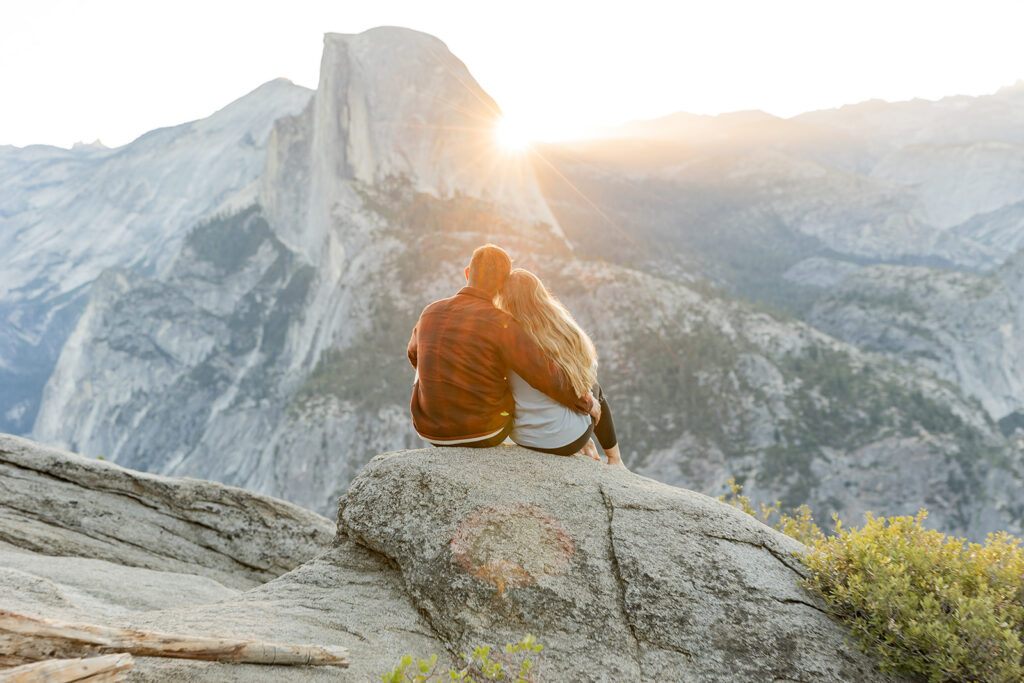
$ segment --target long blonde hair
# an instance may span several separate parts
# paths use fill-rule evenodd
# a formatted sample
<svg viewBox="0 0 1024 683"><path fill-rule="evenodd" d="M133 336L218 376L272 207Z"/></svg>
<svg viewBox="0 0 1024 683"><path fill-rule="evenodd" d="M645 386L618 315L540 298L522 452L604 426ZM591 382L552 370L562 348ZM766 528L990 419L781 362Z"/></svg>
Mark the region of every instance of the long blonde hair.
<svg viewBox="0 0 1024 683"><path fill-rule="evenodd" d="M514 317L539 346L564 372L578 396L582 396L589 392L596 381L597 369L597 353L592 341L561 302L552 295L537 276L525 269L517 268L511 271L498 295L497 302L499 307Z"/></svg>

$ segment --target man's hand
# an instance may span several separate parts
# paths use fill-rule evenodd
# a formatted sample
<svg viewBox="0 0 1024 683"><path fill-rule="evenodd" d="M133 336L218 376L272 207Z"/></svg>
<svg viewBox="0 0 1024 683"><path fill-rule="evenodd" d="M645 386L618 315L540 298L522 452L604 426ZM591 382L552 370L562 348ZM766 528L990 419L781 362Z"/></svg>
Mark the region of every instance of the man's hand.
<svg viewBox="0 0 1024 683"><path fill-rule="evenodd" d="M594 407L597 403L592 394L588 392L577 399L573 407L574 410L582 414L592 414ZM598 405L598 411L600 411L600 407Z"/></svg>
<svg viewBox="0 0 1024 683"><path fill-rule="evenodd" d="M594 397L592 393L589 394L589 396L592 402L591 411L590 409L589 413L593 419L595 425L599 423L601 416L601 407L599 402Z"/></svg>

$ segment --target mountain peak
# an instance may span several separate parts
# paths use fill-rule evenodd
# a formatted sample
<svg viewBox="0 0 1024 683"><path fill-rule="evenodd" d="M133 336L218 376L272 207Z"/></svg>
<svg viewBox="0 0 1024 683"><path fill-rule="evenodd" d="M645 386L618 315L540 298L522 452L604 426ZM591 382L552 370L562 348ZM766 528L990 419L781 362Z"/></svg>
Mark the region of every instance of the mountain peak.
<svg viewBox="0 0 1024 683"><path fill-rule="evenodd" d="M725 121L740 124L754 123L769 120L778 120L778 117L762 110L754 109L750 110L741 110L732 112L728 112L717 115L715 118L721 121Z"/></svg>
<svg viewBox="0 0 1024 683"><path fill-rule="evenodd" d="M236 125L239 116L247 118L257 111L264 111L268 109L279 112L294 113L300 112L312 95L313 90L295 84L287 78L279 77L266 82L229 103L202 121L206 125L216 125L221 124Z"/></svg>
<svg viewBox="0 0 1024 683"><path fill-rule="evenodd" d="M466 149L490 138L500 111L492 99L482 90L465 67L440 40L424 33L397 27L381 27L358 34L326 34L314 115L318 118L316 148L341 153L341 165L347 175L362 182L373 183L394 175L411 178L420 188L442 196L452 191L452 180L464 174L479 150ZM326 125L329 121L341 122L341 126Z"/></svg>
<svg viewBox="0 0 1024 683"><path fill-rule="evenodd" d="M375 47L385 47L403 44L412 45L431 45L448 50L444 42L434 35L405 27L384 25L376 27L354 34L349 34L330 32L324 33L324 41L325 45L332 42L359 43Z"/></svg>
<svg viewBox="0 0 1024 683"><path fill-rule="evenodd" d="M291 226L295 215L312 216L306 226L285 237L286 242L311 255L318 251L337 197L344 196L349 185L380 186L401 178L415 191L443 199L461 195L496 202L507 214L534 223L557 225L524 158L503 157L495 142L494 131L502 112L492 98L481 88L465 66L439 39L421 32L399 27L380 27L357 34L325 33L319 83L313 101L301 118L281 122L271 143L265 189L292 184L297 173L307 174L310 198L327 198L322 205L299 207L306 201L296 196L275 197L264 194L260 201L270 212L272 225ZM278 182L274 173L288 174Z"/></svg>
<svg viewBox="0 0 1024 683"><path fill-rule="evenodd" d="M97 139L90 143L82 141L75 142L72 146L72 150L99 149L109 149L106 145L102 143L100 139Z"/></svg>
<svg viewBox="0 0 1024 683"><path fill-rule="evenodd" d="M1024 95L1024 79L1018 79L1015 83L1003 87L996 91L995 95L1006 95L1019 96Z"/></svg>

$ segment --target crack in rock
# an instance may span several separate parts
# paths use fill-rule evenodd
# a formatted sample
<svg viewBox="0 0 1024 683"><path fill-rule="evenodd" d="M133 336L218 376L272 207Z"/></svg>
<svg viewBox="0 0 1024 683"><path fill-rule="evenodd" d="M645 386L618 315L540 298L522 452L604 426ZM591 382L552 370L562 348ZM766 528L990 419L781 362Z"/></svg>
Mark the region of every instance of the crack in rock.
<svg viewBox="0 0 1024 683"><path fill-rule="evenodd" d="M762 543L717 535L702 531L700 533L706 537L724 541L748 545L766 551L780 563L795 573L802 579L807 577L806 569L800 568L795 567L787 561L786 556L780 554L773 549Z"/></svg>
<svg viewBox="0 0 1024 683"><path fill-rule="evenodd" d="M643 669L640 657L640 641L626 605L626 582L621 573L614 541L613 525L614 507L607 495L603 486L598 486L607 514L607 527L610 556L614 577L619 588L618 595L620 606L624 620L633 640L633 656L642 677Z"/></svg>
<svg viewBox="0 0 1024 683"><path fill-rule="evenodd" d="M794 598L781 598L774 596L770 597L777 602L784 604L797 604L806 606L830 617L834 616L829 611L811 603L806 601Z"/></svg>

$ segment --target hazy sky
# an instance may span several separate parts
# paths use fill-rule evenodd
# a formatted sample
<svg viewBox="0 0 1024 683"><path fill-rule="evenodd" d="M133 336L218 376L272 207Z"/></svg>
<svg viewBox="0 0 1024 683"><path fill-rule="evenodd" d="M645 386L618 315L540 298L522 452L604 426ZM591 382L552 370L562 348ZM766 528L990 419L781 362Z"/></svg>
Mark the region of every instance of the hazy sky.
<svg viewBox="0 0 1024 683"><path fill-rule="evenodd" d="M379 25L399 25L429 32L445 41L508 115L541 139L568 137L592 127L683 111L708 113L757 108L782 116L876 97L891 100L991 92L1024 77L1024 0L991 1L837 0L571 1L308 0L231 2L219 0L4 0L0 10L0 144L46 143L64 146L98 138L110 146L123 144L151 129L203 117L272 78L283 76L305 86L316 87L323 32L355 33Z"/></svg>

